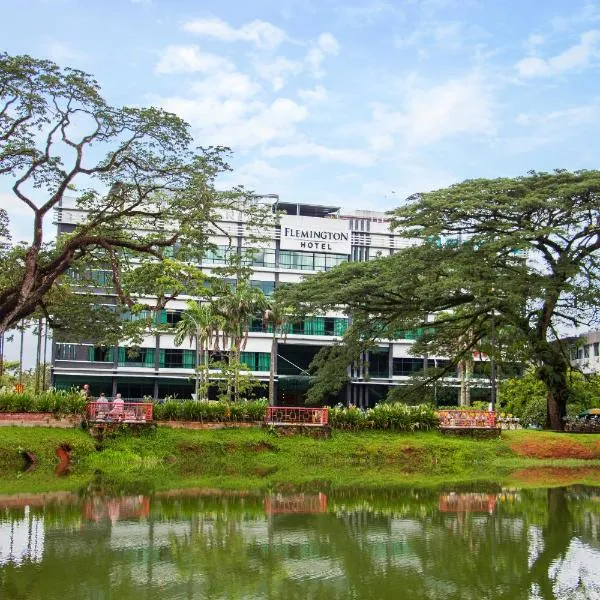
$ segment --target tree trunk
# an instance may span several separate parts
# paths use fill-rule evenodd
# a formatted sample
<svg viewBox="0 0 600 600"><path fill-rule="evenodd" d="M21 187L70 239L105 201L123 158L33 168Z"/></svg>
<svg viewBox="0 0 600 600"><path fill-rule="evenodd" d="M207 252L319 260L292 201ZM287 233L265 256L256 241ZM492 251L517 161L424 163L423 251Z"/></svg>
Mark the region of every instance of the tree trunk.
<svg viewBox="0 0 600 600"><path fill-rule="evenodd" d="M546 427L555 431L564 431L564 418L566 415L566 408L569 391L567 378L568 372L568 363L560 349L552 347L548 342L539 354L541 365L538 369L537 374L540 380L545 384L547 392L547 416Z"/></svg>
<svg viewBox="0 0 600 600"><path fill-rule="evenodd" d="M35 382L35 393L38 394L40 389L40 374L42 346L42 319L41 316L38 320L38 324L37 337L38 335L36 354Z"/></svg>
<svg viewBox="0 0 600 600"><path fill-rule="evenodd" d="M200 332L198 331L196 332L195 349L195 372L196 376L195 381L195 400L199 402L199 380L200 376L199 367L199 342Z"/></svg>

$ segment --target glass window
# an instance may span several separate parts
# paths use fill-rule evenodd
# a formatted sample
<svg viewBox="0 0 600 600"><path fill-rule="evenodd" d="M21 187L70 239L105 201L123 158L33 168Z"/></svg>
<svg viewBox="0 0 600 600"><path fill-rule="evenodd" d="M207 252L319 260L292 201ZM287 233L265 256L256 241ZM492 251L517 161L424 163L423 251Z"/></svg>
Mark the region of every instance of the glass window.
<svg viewBox="0 0 600 600"><path fill-rule="evenodd" d="M410 375L422 371L424 367L424 359L420 358L393 358L393 375Z"/></svg>
<svg viewBox="0 0 600 600"><path fill-rule="evenodd" d="M257 288L262 290L267 297L271 296L275 288L275 282L271 281L267 281L251 280L250 283L251 287Z"/></svg>
<svg viewBox="0 0 600 600"><path fill-rule="evenodd" d="M155 368L155 348L134 348L118 347L118 366Z"/></svg>
<svg viewBox="0 0 600 600"><path fill-rule="evenodd" d="M600 342L597 342L593 344L594 352L594 356L596 357L600 356Z"/></svg>
<svg viewBox="0 0 600 600"><path fill-rule="evenodd" d="M584 358L589 358L590 356L590 345L585 345L584 348Z"/></svg>

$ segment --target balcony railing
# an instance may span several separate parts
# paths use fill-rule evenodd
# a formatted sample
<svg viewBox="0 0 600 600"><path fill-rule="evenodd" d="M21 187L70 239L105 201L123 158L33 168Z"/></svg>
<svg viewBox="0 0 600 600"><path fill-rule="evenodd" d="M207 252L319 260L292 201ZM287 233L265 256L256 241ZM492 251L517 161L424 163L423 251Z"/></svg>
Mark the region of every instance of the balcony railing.
<svg viewBox="0 0 600 600"><path fill-rule="evenodd" d="M328 408L282 407L267 407L265 422L271 425L280 425L317 426L322 427L328 425Z"/></svg>
<svg viewBox="0 0 600 600"><path fill-rule="evenodd" d="M142 423L151 422L153 417L152 413L153 403L140 403L98 402L92 402L87 405L87 416L89 421L94 422L138 423Z"/></svg>

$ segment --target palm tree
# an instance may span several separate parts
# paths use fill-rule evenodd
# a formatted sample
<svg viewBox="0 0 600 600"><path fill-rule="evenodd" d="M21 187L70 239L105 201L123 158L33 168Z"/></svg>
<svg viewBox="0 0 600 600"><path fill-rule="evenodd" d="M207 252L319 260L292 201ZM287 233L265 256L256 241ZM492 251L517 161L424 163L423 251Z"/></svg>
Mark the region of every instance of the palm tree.
<svg viewBox="0 0 600 600"><path fill-rule="evenodd" d="M233 367L234 374L233 391L235 400L239 400L239 388L238 384L240 356L247 342L250 320L257 315L261 315L266 307L266 298L262 290L252 287L246 279L238 279L236 288L229 288L217 302L217 311L222 317L224 321L223 333L224 343L228 341L230 350L228 360L230 367ZM227 398L231 399L231 389L228 385Z"/></svg>
<svg viewBox="0 0 600 600"><path fill-rule="evenodd" d="M269 391L269 405L274 407L275 401L275 374L277 359L277 348L279 335L287 338L288 326L293 320L291 308L284 305L276 299L272 299L267 302L267 307L263 314L263 319L266 324L272 328L272 338L270 360Z"/></svg>
<svg viewBox="0 0 600 600"><path fill-rule="evenodd" d="M208 377L209 355L210 349L218 349L219 330L222 326L222 318L214 310L212 304L202 304L196 301L190 300L186 306L186 310L182 313L181 320L177 323L174 341L176 346L180 346L186 338L189 338L190 346L195 339L196 361L196 380L195 389L196 399L199 399L200 385L200 353L204 355L204 371L202 375L203 390Z"/></svg>

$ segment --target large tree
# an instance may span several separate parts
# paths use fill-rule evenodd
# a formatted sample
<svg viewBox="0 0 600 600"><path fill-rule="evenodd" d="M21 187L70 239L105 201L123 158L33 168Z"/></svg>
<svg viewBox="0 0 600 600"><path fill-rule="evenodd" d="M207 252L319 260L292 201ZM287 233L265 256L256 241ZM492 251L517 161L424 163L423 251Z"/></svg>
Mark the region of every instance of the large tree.
<svg viewBox="0 0 600 600"><path fill-rule="evenodd" d="M547 390L548 426L562 431L568 394L568 349L560 342L561 332L568 327L592 325L598 318L600 227L600 171L567 172L562 170L551 173L531 173L525 177L469 180L442 190L414 196L393 214L396 228L415 243L391 256L364 263L349 263L307 280L289 291L286 302L295 302L305 310L323 310L343 305L352 319L353 349L357 349L356 338L372 344L377 339L398 337L403 329L421 329L422 335L413 348L416 354L448 354L455 365L476 350L509 354L515 359L530 361Z"/></svg>
<svg viewBox="0 0 600 600"><path fill-rule="evenodd" d="M157 311L182 292L194 292L202 284L198 269L191 267L205 251L210 233L220 233L218 223L221 210L243 207L250 214L255 206L254 196L239 189L219 193L214 186L215 178L227 169L225 148L192 150L189 126L177 116L156 108L113 107L101 97L99 86L90 75L27 56L0 55L0 174L10 187L16 201L31 211L33 224L30 242L11 244L7 238L7 213L0 210L0 333L36 311L52 313L52 304L61 302L57 287L74 276L81 287L94 269L108 269L112 274L110 286L122 305L131 308L141 300ZM54 210L72 204L77 226L56 241L49 222Z"/></svg>

